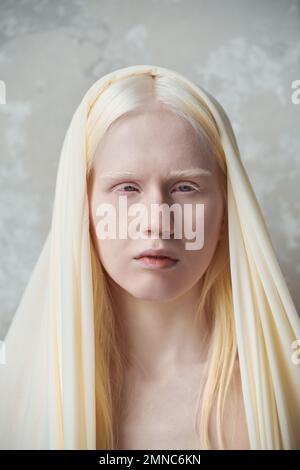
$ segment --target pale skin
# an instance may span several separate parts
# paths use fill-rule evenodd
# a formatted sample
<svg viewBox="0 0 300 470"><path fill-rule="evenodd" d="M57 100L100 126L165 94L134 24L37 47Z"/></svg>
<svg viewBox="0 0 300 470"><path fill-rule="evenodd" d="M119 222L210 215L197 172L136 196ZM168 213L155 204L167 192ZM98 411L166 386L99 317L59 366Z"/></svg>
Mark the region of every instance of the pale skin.
<svg viewBox="0 0 300 470"><path fill-rule="evenodd" d="M194 322L195 306L201 292L201 279L211 260L218 242L223 236L225 210L220 190L220 170L214 157L203 146L191 125L158 103L149 103L147 108L117 120L105 135L96 159L89 190L92 235L103 266L109 276L114 295L115 308L123 326L123 341L130 364L125 374L123 413L119 421L120 438L118 449L199 449L199 440L194 430L193 423L197 394L206 361L209 342L209 329L204 313L200 315L196 328ZM119 194L127 195L128 204L140 202L148 206L152 203L205 203L205 243L201 250L189 251L184 248L185 239L134 240L130 239L100 240L95 236L97 220L95 213L96 207L103 202L109 202L117 207ZM225 444L231 449L250 449L238 365L236 364L233 383L228 394L224 426ZM170 248L179 260L176 266L169 270L148 270L136 263L134 257L142 251L151 248ZM211 175L198 178L180 178L173 181L169 180L170 169L183 170L194 168L208 170ZM136 176L111 180L104 177L124 170L134 172ZM161 234L159 226L146 226L142 229L150 236L153 230ZM211 437L215 444L215 431L212 426Z"/></svg>

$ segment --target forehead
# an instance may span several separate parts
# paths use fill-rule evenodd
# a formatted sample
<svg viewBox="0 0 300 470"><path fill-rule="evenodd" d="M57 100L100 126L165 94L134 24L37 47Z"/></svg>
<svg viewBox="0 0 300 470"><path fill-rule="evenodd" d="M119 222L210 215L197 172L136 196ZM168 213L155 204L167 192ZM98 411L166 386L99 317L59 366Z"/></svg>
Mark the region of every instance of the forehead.
<svg viewBox="0 0 300 470"><path fill-rule="evenodd" d="M101 141L96 158L95 169L101 171L105 169L112 171L115 167L117 171L124 169L128 171L139 169L144 171L167 172L172 168L202 167L213 170L215 166L215 160L212 149L207 140L199 136L190 123L164 106L156 104L143 110L136 110L118 118L110 127Z"/></svg>

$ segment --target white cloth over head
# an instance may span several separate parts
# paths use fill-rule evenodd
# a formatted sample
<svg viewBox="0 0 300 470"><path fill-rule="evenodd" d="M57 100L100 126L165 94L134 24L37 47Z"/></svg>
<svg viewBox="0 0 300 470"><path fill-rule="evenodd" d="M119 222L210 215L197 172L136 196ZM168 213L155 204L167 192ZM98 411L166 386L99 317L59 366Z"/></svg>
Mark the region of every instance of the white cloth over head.
<svg viewBox="0 0 300 470"><path fill-rule="evenodd" d="M87 168L86 147L87 119L90 108L104 89L119 78L146 72L159 73L179 80L193 89L207 104L217 123L226 157L228 189L228 220L230 259L233 295L233 313L235 321L244 402L251 449L300 449L300 366L292 361L292 343L300 337L300 321L276 258L263 216L242 162L232 128L224 109L209 93L177 72L158 66L138 65L120 69L106 75L94 83L85 94L70 123L63 144L59 161L51 226L42 250L5 338L6 364L0 365L0 449L96 449L94 326L91 261L90 256L89 212L86 179Z"/></svg>

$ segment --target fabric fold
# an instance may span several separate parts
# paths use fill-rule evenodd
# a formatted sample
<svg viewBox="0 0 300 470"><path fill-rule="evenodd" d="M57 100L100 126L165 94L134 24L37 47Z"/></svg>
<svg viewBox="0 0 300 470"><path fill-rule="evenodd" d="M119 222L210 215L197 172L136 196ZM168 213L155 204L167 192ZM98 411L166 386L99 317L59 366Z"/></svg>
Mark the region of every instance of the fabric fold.
<svg viewBox="0 0 300 470"><path fill-rule="evenodd" d="M104 89L117 79L146 72L175 78L192 90L206 102L217 124L226 156L228 191L228 222L231 276L233 293L233 312L236 328L243 394L251 449L300 449L300 366L292 362L292 342L300 338L300 321L275 255L271 240L260 208L240 156L236 140L229 120L222 106L206 91L178 73L162 67L147 65L140 65L120 69L106 75L94 83L83 97L70 122L62 147L57 176L51 226L41 252L5 338L6 364L0 366L0 449L96 449L95 358L94 325L88 201L86 182L87 168L87 121L90 110Z"/></svg>

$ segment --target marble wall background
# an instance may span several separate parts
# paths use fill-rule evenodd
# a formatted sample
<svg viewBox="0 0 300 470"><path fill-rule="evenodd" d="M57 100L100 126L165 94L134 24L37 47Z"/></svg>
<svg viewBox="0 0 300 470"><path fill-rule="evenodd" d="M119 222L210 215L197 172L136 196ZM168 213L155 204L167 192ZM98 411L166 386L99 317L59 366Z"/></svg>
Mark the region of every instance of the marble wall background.
<svg viewBox="0 0 300 470"><path fill-rule="evenodd" d="M96 79L114 69L135 64L153 64L175 69L203 86L221 102L231 118L245 165L266 219L278 258L296 306L300 312L300 219L300 106L291 102L291 82L300 78L300 0L226 0L107 0L0 0L0 79L6 83L7 103L0 105L0 225L0 268L1 294L0 339L5 334L49 230L57 167L62 141L70 120L84 93Z"/></svg>

